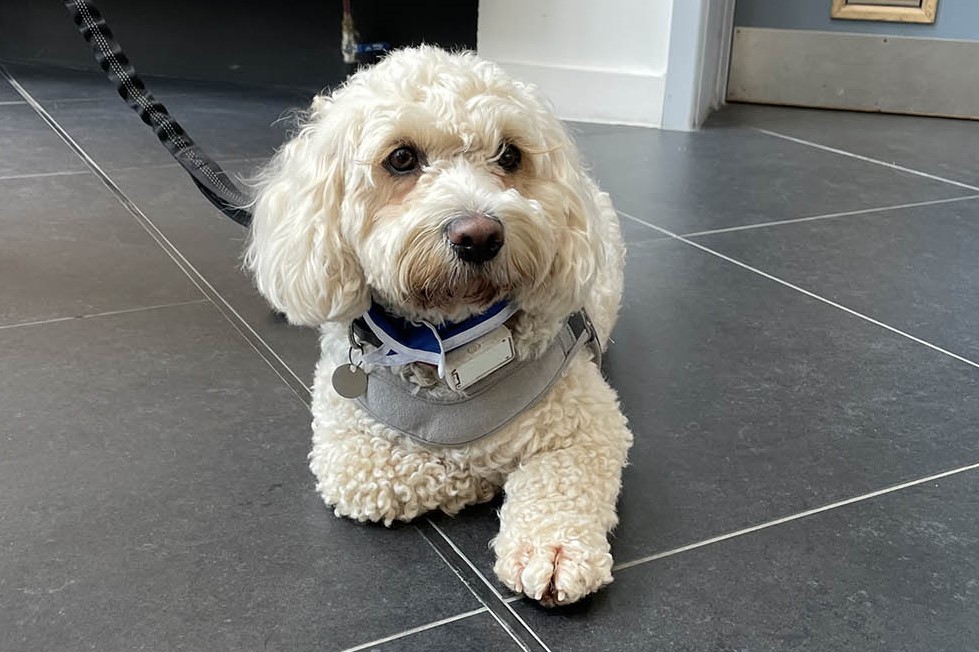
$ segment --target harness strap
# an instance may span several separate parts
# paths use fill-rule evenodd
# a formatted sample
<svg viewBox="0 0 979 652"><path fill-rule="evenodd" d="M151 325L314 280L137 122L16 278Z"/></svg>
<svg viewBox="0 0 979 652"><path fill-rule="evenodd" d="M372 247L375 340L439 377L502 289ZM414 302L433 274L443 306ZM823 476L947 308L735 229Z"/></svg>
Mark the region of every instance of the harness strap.
<svg viewBox="0 0 979 652"><path fill-rule="evenodd" d="M542 399L559 379L581 349L588 345L596 365L601 366L601 348L595 330L585 312L578 312L569 317L563 329L540 358L530 361L512 362L470 388L464 396L436 398L408 381L384 371L371 372L366 393L356 399L360 407L389 427L422 443L443 446L458 446L467 444L498 431Z"/></svg>
<svg viewBox="0 0 979 652"><path fill-rule="evenodd" d="M97 8L88 0L65 0L65 5L82 35L92 48L97 62L116 87L119 94L147 125L151 126L161 142L173 157L189 174L204 196L224 214L242 226L250 226L252 215L245 207L251 202L248 197L211 158L204 154L179 124L149 91L134 69Z"/></svg>

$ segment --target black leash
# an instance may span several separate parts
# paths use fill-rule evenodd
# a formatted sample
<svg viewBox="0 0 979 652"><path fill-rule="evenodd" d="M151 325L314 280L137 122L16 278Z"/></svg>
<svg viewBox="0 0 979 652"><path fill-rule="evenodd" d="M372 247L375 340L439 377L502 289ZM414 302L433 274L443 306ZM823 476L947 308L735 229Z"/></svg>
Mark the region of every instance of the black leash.
<svg viewBox="0 0 979 652"><path fill-rule="evenodd" d="M166 109L149 91L134 69L97 8L86 0L65 0L65 5L82 35L92 48L97 62L116 87L120 95L147 125L151 126L161 142L178 163L186 170L205 197L228 217L247 228L253 217L247 208L250 201L248 197L211 158L204 154Z"/></svg>

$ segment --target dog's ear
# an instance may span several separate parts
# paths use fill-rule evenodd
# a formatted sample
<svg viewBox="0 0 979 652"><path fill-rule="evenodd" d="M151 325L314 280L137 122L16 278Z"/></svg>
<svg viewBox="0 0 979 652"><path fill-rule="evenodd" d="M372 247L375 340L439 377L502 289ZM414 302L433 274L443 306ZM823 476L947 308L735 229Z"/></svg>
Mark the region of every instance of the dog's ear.
<svg viewBox="0 0 979 652"><path fill-rule="evenodd" d="M607 194L600 191L584 169L576 147L563 125L549 116L543 119L550 151L544 154L541 163L543 173L550 182L545 203L555 220L553 232L557 239L552 266L538 289L545 294L535 297L535 305L546 306L545 311L563 314L586 307L590 312L611 312L611 324L618 310L617 294L621 293L624 253L617 215Z"/></svg>
<svg viewBox="0 0 979 652"><path fill-rule="evenodd" d="M579 291L585 292L578 303L586 309L596 328L603 348L618 317L624 280L625 250L617 214L607 193L601 191L588 175L579 167L572 185L577 189L570 204L569 223L571 227L573 245L570 249L573 253L571 265Z"/></svg>
<svg viewBox="0 0 979 652"><path fill-rule="evenodd" d="M604 266L606 253L604 247L603 222L608 219L607 195L600 192L588 176L579 167L575 160L562 163L563 170L561 181L564 191L565 224L560 234L555 273L573 280L577 306L580 307L595 283L598 272Z"/></svg>
<svg viewBox="0 0 979 652"><path fill-rule="evenodd" d="M360 264L340 231L345 189L345 169L351 162L353 145L346 141L354 136L349 121L325 96L314 98L309 115L296 136L282 147L258 179L250 241L245 256L245 265L252 272L259 290L275 308L285 313L291 323L317 327L327 321L346 321L366 310L369 303L369 291Z"/></svg>

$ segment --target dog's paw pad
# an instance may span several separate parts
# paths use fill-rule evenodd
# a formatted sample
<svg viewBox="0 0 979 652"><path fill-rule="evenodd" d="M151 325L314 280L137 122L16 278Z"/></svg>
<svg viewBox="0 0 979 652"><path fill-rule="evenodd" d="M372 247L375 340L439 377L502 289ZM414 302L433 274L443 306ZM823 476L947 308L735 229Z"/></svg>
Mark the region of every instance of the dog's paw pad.
<svg viewBox="0 0 979 652"><path fill-rule="evenodd" d="M597 590L612 580L611 574L612 560L606 545L599 550L590 549L576 542L569 544L522 545L515 548L513 552L498 559L495 568L497 576L512 589L548 606L570 604Z"/></svg>

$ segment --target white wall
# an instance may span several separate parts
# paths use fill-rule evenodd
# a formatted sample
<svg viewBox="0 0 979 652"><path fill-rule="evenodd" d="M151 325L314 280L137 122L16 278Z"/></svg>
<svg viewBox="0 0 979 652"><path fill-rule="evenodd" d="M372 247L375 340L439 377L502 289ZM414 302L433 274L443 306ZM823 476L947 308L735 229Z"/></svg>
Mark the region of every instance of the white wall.
<svg viewBox="0 0 979 652"><path fill-rule="evenodd" d="M514 76L537 85L553 102L560 117L567 119L659 127L662 122L670 44L670 29L674 0L482 0L479 7L478 50L481 55L504 65Z"/></svg>
<svg viewBox="0 0 979 652"><path fill-rule="evenodd" d="M698 129L711 111L722 105L725 95L735 4L735 0L676 0L671 25L671 38L661 128L686 131Z"/></svg>

